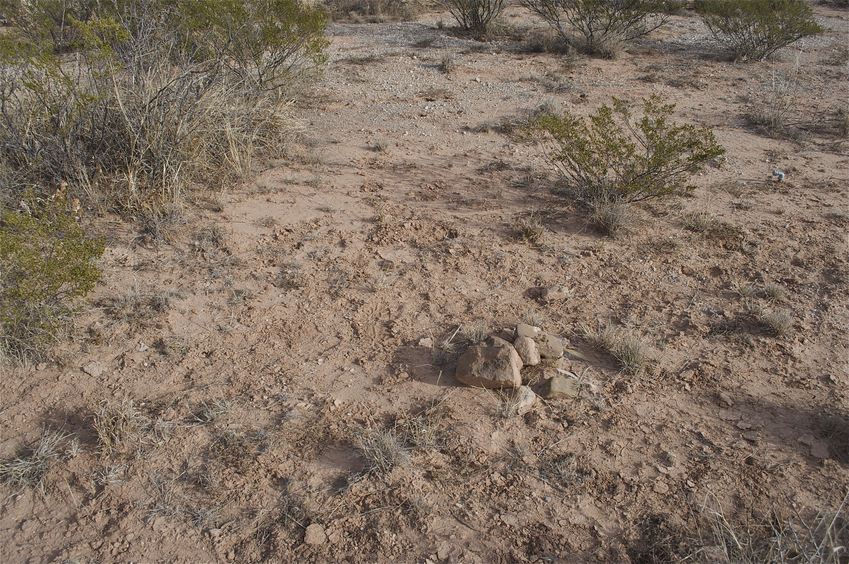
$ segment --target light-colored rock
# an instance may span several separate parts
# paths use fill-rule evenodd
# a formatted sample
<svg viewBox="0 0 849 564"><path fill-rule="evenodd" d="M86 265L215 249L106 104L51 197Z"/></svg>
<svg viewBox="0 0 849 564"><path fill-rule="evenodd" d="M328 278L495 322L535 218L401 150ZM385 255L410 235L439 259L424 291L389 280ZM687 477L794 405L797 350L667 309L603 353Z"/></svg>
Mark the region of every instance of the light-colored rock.
<svg viewBox="0 0 849 564"><path fill-rule="evenodd" d="M536 401L536 394L527 386L522 386L516 391L515 400L515 409L517 415L522 416L531 411Z"/></svg>
<svg viewBox="0 0 849 564"><path fill-rule="evenodd" d="M327 538L323 525L316 523L311 523L306 529L304 539L305 544L315 546L326 544Z"/></svg>
<svg viewBox="0 0 849 564"><path fill-rule="evenodd" d="M532 338L539 336L543 331L538 327L527 324L521 323L516 326L516 332L517 336L522 336Z"/></svg>
<svg viewBox="0 0 849 564"><path fill-rule="evenodd" d="M581 390L581 385L577 378L558 374L553 377L549 382L549 389L546 395L548 399L578 398Z"/></svg>
<svg viewBox="0 0 849 564"><path fill-rule="evenodd" d="M554 335L545 333L533 339L536 341L540 356L543 358L554 359L562 357L564 352L564 348L562 339Z"/></svg>
<svg viewBox="0 0 849 564"><path fill-rule="evenodd" d="M536 342L528 337L520 336L513 342L514 347L521 358L524 365L534 366L539 364L541 360L540 354Z"/></svg>
<svg viewBox="0 0 849 564"><path fill-rule="evenodd" d="M104 368L99 362L93 361L82 367L82 371L87 374L95 378L99 377L104 373Z"/></svg>
<svg viewBox="0 0 849 564"><path fill-rule="evenodd" d="M455 376L458 381L469 386L489 388L519 388L521 384L521 369L523 365L521 358L511 344L499 346L476 345L469 347L460 358L457 365Z"/></svg>
<svg viewBox="0 0 849 564"><path fill-rule="evenodd" d="M433 346L433 339L429 337L425 337L427 338L423 338L418 341L418 346L428 348L432 348Z"/></svg>

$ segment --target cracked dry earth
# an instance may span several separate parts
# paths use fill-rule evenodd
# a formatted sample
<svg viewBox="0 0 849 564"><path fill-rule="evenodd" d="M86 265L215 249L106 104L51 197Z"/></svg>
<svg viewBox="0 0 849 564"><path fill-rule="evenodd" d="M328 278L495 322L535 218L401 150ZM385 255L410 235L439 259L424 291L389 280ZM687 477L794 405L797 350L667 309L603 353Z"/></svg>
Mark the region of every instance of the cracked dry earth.
<svg viewBox="0 0 849 564"><path fill-rule="evenodd" d="M5 492L0 511L0 559L5 562L403 561L407 562L670 561L686 556L709 561L698 525L705 502L721 508L731 523L767 517L771 510L814 512L837 508L849 483L849 397L847 393L847 144L819 118L844 102L847 65L827 62L847 36L847 13L819 7L816 13L830 31L801 45L802 121L818 124L791 139L766 137L744 120L746 97L774 72L793 65L794 49L767 64L737 65L717 58L697 18L685 15L612 61L528 53L510 38L479 44L436 29L437 13L416 22L330 26L330 62L299 113L304 127L285 158L247 184L189 204L168 242L139 240L136 227L107 216L94 220L108 242L102 283L57 363L20 369L0 381L3 455L35 441L43 429L61 429L73 444L46 476L44 491ZM677 118L714 127L727 156L697 178L693 197L638 208L625 238L599 236L557 190L557 180L537 145L516 139L514 126L542 104L586 114L615 96L632 100L657 92L677 103ZM560 363L593 384L575 399L545 400L543 372L525 376L541 397L527 415L510 415L505 394L459 386L452 375L468 335L513 326L525 320L565 338L572 352ZM651 351L651 366L637 377L619 373L610 358L586 344L579 329L611 320L639 334ZM774 337L747 320L742 288L750 287L749 298L790 313L792 329ZM377 436L396 438L403 450L389 472L372 471L364 439ZM125 418L114 449L105 451L92 424L98 411L119 405ZM520 224L531 216L545 226L542 240L530 244L517 235ZM711 218L713 228L698 233L684 228L692 212ZM509 11L508 24L530 25L526 13ZM784 288L769 301L757 292L770 284ZM540 288L563 288L554 299L541 299ZM439 70L444 56L453 56L453 72ZM771 180L774 167L788 174L782 184Z"/></svg>

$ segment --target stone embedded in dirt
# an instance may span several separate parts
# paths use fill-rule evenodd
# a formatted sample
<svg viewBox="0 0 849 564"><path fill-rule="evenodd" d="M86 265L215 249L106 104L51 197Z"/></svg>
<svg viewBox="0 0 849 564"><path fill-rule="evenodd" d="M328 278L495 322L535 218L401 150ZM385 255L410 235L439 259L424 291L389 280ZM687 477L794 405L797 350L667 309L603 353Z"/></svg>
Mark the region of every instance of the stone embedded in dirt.
<svg viewBox="0 0 849 564"><path fill-rule="evenodd" d="M469 386L489 388L519 388L522 384L520 371L523 365L521 358L512 345L507 344L506 346L495 346L477 345L469 347L459 359L454 377L460 382Z"/></svg>
<svg viewBox="0 0 849 564"><path fill-rule="evenodd" d="M731 407L735 404L731 398L728 394L724 392L720 392L718 395L719 399L725 407Z"/></svg>
<svg viewBox="0 0 849 564"><path fill-rule="evenodd" d="M541 360L539 351L536 342L528 337L520 336L513 342L514 347L521 358L524 365L534 366L540 363Z"/></svg>
<svg viewBox="0 0 849 564"><path fill-rule="evenodd" d="M573 399L579 396L581 389L580 381L575 377L558 374L551 378L549 382L549 389L546 395L547 399L558 399L569 398Z"/></svg>
<svg viewBox="0 0 849 564"><path fill-rule="evenodd" d="M94 361L85 365L81 368L83 372L95 378L100 377L103 373L105 369L99 362Z"/></svg>
<svg viewBox="0 0 849 564"><path fill-rule="evenodd" d="M316 546L322 545L328 540L323 526L317 523L311 523L306 529L304 539L304 544Z"/></svg>
<svg viewBox="0 0 849 564"><path fill-rule="evenodd" d="M487 345L494 346L512 346L511 342L501 337L496 335L491 335L493 336L488 337L486 341L485 341Z"/></svg>
<svg viewBox="0 0 849 564"><path fill-rule="evenodd" d="M527 324L521 323L517 325L516 330L517 335L520 336L532 338L535 338L542 333L542 330L538 327Z"/></svg>
<svg viewBox="0 0 849 564"><path fill-rule="evenodd" d="M564 352L564 348L562 339L552 334L545 333L535 338L541 358L545 358L554 359L562 357Z"/></svg>
<svg viewBox="0 0 849 564"><path fill-rule="evenodd" d="M531 411L536 401L536 394L527 386L522 386L516 391L515 402L515 410L517 415L522 416Z"/></svg>
<svg viewBox="0 0 849 564"><path fill-rule="evenodd" d="M418 341L418 346L428 348L432 348L433 346L433 339L428 337L427 338L423 338Z"/></svg>

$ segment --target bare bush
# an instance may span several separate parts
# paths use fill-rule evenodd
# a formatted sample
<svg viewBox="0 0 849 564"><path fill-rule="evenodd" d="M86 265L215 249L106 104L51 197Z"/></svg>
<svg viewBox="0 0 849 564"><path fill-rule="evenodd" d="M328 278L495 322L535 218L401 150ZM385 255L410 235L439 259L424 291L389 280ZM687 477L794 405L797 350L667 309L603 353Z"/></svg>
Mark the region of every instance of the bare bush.
<svg viewBox="0 0 849 564"><path fill-rule="evenodd" d="M461 28L474 34L480 38L484 38L489 30L491 25L499 16L506 5L506 0L442 0L443 4L449 11Z"/></svg>
<svg viewBox="0 0 849 564"><path fill-rule="evenodd" d="M668 19L668 15L680 3L666 0L521 0L522 4L540 17L567 43L571 44L576 34L580 39L580 46L585 52L606 57L613 57L621 49L622 45L647 34L663 25Z"/></svg>

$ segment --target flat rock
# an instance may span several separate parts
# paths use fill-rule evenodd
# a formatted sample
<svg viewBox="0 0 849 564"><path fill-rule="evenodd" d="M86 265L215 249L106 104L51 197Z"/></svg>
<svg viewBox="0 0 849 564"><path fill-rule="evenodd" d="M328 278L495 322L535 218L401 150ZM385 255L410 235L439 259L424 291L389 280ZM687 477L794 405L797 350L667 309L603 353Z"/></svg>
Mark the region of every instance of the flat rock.
<svg viewBox="0 0 849 564"><path fill-rule="evenodd" d="M531 411L536 401L536 394L527 386L522 385L516 392L515 401L515 410L517 415L522 416Z"/></svg>
<svg viewBox="0 0 849 564"><path fill-rule="evenodd" d="M304 539L304 544L316 546L325 544L327 542L327 538L323 525L316 523L311 523L306 529Z"/></svg>
<svg viewBox="0 0 849 564"><path fill-rule="evenodd" d="M433 339L429 337L425 337L427 338L423 338L418 341L418 346L428 348L432 348L433 346Z"/></svg>
<svg viewBox="0 0 849 564"><path fill-rule="evenodd" d="M95 378L101 377L105 369L101 363L94 361L85 365L81 368L83 372Z"/></svg>
<svg viewBox="0 0 849 564"><path fill-rule="evenodd" d="M554 335L544 333L534 338L537 344L540 356L543 358L554 359L562 357L564 352L564 348L562 339Z"/></svg>
<svg viewBox="0 0 849 564"><path fill-rule="evenodd" d="M579 396L581 389L581 385L577 378L560 374L557 374L549 380L549 389L546 395L547 399L559 399L568 398L573 399Z"/></svg>
<svg viewBox="0 0 849 564"><path fill-rule="evenodd" d="M534 338L541 334L542 330L538 327L533 326L528 324L521 323L516 326L516 332L517 336L524 337Z"/></svg>
<svg viewBox="0 0 849 564"><path fill-rule="evenodd" d="M522 360L524 365L534 366L539 364L541 360L540 354L536 342L529 337L519 336L514 341L513 345Z"/></svg>
<svg viewBox="0 0 849 564"><path fill-rule="evenodd" d="M523 365L521 358L512 345L508 344L495 346L485 345L475 345L468 348L458 360L455 377L458 381L469 386L489 388L519 388L521 384L521 369Z"/></svg>

